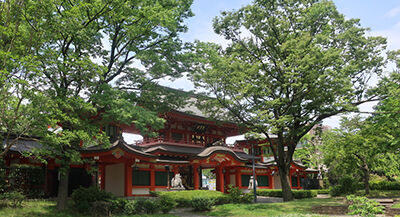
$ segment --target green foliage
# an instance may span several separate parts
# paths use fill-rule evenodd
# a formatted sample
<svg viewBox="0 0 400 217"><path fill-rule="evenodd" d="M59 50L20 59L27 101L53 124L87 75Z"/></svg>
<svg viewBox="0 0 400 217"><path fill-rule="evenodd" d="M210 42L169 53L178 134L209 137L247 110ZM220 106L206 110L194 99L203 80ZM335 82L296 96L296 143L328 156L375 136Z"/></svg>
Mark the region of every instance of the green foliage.
<svg viewBox="0 0 400 217"><path fill-rule="evenodd" d="M44 147L32 153L43 161L52 156L60 166L60 188L68 188L68 181L65 176L71 163L84 163L79 151L83 148L101 144L106 147L110 144L107 136L98 129L102 126L112 123L133 125L144 134L151 136L157 135L154 131L163 127L165 120L158 116L158 112L184 105L181 94L172 93L157 86L157 80L168 76L172 78L180 77L188 65L186 61L185 46L179 38L180 33L187 31L183 20L193 15L190 9L193 0L163 1L155 2L151 0L129 1L119 0L111 1L95 0L91 1L81 0L64 2L55 0L42 1L30 0L22 1L0 1L0 8L6 10L0 16L0 111L0 115L6 114L6 118L0 116L0 130L9 133L16 132L17 137L24 134L33 134L41 137L40 142ZM62 133L54 133L47 130L48 124L52 127L62 126ZM59 208L64 208L67 195L60 195L60 204ZM12 140L6 143L12 145L16 142ZM12 129L4 130L8 124ZM38 125L40 129L35 129L34 125Z"/></svg>
<svg viewBox="0 0 400 217"><path fill-rule="evenodd" d="M177 206L175 199L167 196L161 196L158 200L158 204L159 208L164 214L168 213L174 208Z"/></svg>
<svg viewBox="0 0 400 217"><path fill-rule="evenodd" d="M215 203L214 199L209 198L205 197L194 197L191 201L191 206L193 207L195 211L207 211L211 210Z"/></svg>
<svg viewBox="0 0 400 217"><path fill-rule="evenodd" d="M243 194L239 187L235 187L231 185L228 185L227 190L228 194L227 197L229 201L229 203L252 203L254 199L254 195L250 193L245 194L244 192Z"/></svg>
<svg viewBox="0 0 400 217"><path fill-rule="evenodd" d="M352 195L350 195L346 197L346 198L349 204L349 214L354 215L359 215L363 217L374 217L378 214L382 214L383 213L383 209L384 207L380 205L377 201L368 199L369 198L364 197L360 197Z"/></svg>
<svg viewBox="0 0 400 217"><path fill-rule="evenodd" d="M330 190L331 189L315 189L310 191L315 192L315 194L329 194Z"/></svg>
<svg viewBox="0 0 400 217"><path fill-rule="evenodd" d="M245 193L247 194L243 194L241 198L240 203L249 204L254 202L254 194L250 193Z"/></svg>
<svg viewBox="0 0 400 217"><path fill-rule="evenodd" d="M373 190L400 190L400 182L384 181L376 181L374 182L370 182L370 188Z"/></svg>
<svg viewBox="0 0 400 217"><path fill-rule="evenodd" d="M43 188L39 187L45 184L45 170L41 167L26 165L14 165L9 168L9 173L7 177L4 176L4 180L0 181L0 183L3 182L3 189L0 188L0 192L5 191L17 191L21 192L29 198L42 198L46 196L44 193Z"/></svg>
<svg viewBox="0 0 400 217"><path fill-rule="evenodd" d="M239 187L235 187L231 185L228 185L227 192L228 192L228 196L230 203L241 203L241 199L243 194L241 190L240 191Z"/></svg>
<svg viewBox="0 0 400 217"><path fill-rule="evenodd" d="M312 198L317 196L317 192L310 190L295 190L293 191L292 191L294 198L299 199L308 198ZM282 197L282 190L280 189L261 189L257 190L257 195L261 196L274 197Z"/></svg>
<svg viewBox="0 0 400 217"><path fill-rule="evenodd" d="M111 203L106 201L95 201L91 203L90 211L91 215L95 217L100 217L111 216Z"/></svg>
<svg viewBox="0 0 400 217"><path fill-rule="evenodd" d="M22 202L26 199L26 196L20 192L16 191L13 191L9 192L5 192L1 194L0 195L0 207L4 206L11 207L20 207L22 206Z"/></svg>
<svg viewBox="0 0 400 217"><path fill-rule="evenodd" d="M103 191L96 187L90 187L88 188L80 187L73 192L71 196L74 203L74 206L78 211L83 213L89 211L92 206L93 202L98 201L109 201L113 199L114 199L114 197L111 193Z"/></svg>
<svg viewBox="0 0 400 217"><path fill-rule="evenodd" d="M125 204L123 213L129 215L134 215L140 212L140 211L136 209L138 208L136 204L136 201L132 200L129 201Z"/></svg>
<svg viewBox="0 0 400 217"><path fill-rule="evenodd" d="M158 212L158 211L160 207L158 205L158 201L150 199L146 199L148 200L144 200L142 204L144 212L148 214L152 214Z"/></svg>
<svg viewBox="0 0 400 217"><path fill-rule="evenodd" d="M344 176L339 180L339 184L332 187L330 190L329 194L332 196L337 196L351 194L355 193L358 188L356 187L358 186L357 183L352 177L348 176Z"/></svg>
<svg viewBox="0 0 400 217"><path fill-rule="evenodd" d="M117 198L109 200L108 200L110 203L110 209L111 213L115 214L119 214L123 213L125 208L130 201L126 199L122 198Z"/></svg>
<svg viewBox="0 0 400 217"><path fill-rule="evenodd" d="M197 197L206 198L212 199L215 203L216 204L222 204L229 203L229 199L227 195L225 195L221 192L217 191L199 190L193 190L191 191L178 191L172 192L174 191L168 192L154 192L153 194L160 197L165 196L169 197L170 198L174 198L177 203L178 208L179 207L190 207L192 199Z"/></svg>
<svg viewBox="0 0 400 217"><path fill-rule="evenodd" d="M281 0L269 1L255 0L253 3L234 11L223 11L219 17L214 19L214 31L230 42L226 48L210 43L196 43L196 57L192 76L197 86L205 89L212 98L202 105L212 116L231 120L244 125L256 133L267 135L274 134L278 137L274 156L280 171L287 172L286 167L292 160L293 154L300 139L324 119L342 113L356 110L359 104L377 98L373 95L367 96L368 85L367 81L370 76L383 70L386 41L383 37L368 37L368 29L362 27L357 19L346 19L344 15L340 14L332 1L311 1L305 0L293 1ZM289 183L282 182L284 191L290 191ZM291 192L285 192L285 197L289 197Z"/></svg>

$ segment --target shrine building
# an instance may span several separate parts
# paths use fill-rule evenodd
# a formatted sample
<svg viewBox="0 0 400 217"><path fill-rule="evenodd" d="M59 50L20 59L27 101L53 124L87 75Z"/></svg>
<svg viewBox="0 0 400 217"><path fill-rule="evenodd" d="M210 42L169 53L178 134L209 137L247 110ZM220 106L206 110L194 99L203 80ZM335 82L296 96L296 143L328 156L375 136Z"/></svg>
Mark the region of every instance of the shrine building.
<svg viewBox="0 0 400 217"><path fill-rule="evenodd" d="M109 135L113 145L107 149L100 146L94 146L86 149L81 152L82 157L95 161L96 173L87 173L89 165L71 165L69 193L79 186L99 185L104 190L112 193L117 196L140 196L149 195L151 191L167 191L171 186L170 181L177 174L181 174L184 189L203 189L207 186L202 186L202 171L206 169L212 169L216 177L216 191L225 192L228 185L236 186L244 190L248 189L250 176L252 176L252 162L253 156L251 145L255 145L254 153L256 178L258 183L257 189L277 189L281 188L278 170L266 146L262 147L251 141L238 141L232 145L226 145L226 138L242 134L237 124L226 122L219 122L208 119L197 110L192 108L192 112L173 110L162 115L166 120L164 128L158 131L159 136L155 138L148 138L144 137L142 141L131 144L124 142L122 138L122 133L139 133L134 126L120 125L114 125L106 126L104 130ZM58 180L57 166L52 159L46 166L31 157L23 157L21 153L28 151L32 148L41 146L37 142L20 140L10 151L6 157L6 165L19 164L25 164L36 165L44 174L44 181L41 187L49 195L56 195ZM292 189L303 189L302 184L309 174L316 174L317 170L308 169L299 162L293 161L290 171L289 178Z"/></svg>

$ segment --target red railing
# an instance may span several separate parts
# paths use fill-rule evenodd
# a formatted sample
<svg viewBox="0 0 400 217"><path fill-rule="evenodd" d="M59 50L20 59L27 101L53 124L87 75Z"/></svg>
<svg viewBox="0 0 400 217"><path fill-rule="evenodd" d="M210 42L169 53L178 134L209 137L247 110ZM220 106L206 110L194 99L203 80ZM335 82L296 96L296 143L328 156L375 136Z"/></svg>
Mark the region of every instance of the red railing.
<svg viewBox="0 0 400 217"><path fill-rule="evenodd" d="M161 143L172 144L181 144L193 146L198 146L203 147L207 144L204 142L200 142L195 143L190 140L188 143L188 141L184 139L180 140L166 139L162 137L156 137L152 138L148 138L144 139L141 141L137 141L133 144L135 145L144 146L157 144Z"/></svg>

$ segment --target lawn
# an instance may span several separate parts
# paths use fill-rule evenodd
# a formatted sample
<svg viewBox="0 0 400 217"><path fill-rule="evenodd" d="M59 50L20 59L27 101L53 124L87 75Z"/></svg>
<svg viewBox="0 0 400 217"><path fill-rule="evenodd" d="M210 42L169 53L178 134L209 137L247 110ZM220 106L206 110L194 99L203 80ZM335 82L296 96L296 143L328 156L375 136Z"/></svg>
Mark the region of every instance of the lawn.
<svg viewBox="0 0 400 217"><path fill-rule="evenodd" d="M322 199L313 198L309 199L296 200L292 202L284 203L249 204L228 204L216 206L212 211L205 213L192 213L194 214L216 216L322 216L320 215L311 214L311 207L320 205L327 206L342 205L342 200L332 198ZM22 208L4 208L0 209L0 217L24 217L26 216L33 217L89 217L70 210L60 212L55 208L56 203L54 201L40 200L28 201L24 203ZM137 215L138 216L159 217L175 217L175 215L166 215L162 214L146 215ZM112 215L118 217L129 217L125 215Z"/></svg>
<svg viewBox="0 0 400 217"><path fill-rule="evenodd" d="M311 207L316 206L334 206L343 204L341 199L329 198L324 199L320 198L312 198L310 199L303 199L285 203L276 203L254 204L228 204L217 206L211 211L207 213L207 215L214 216L320 216L322 215L311 214Z"/></svg>
<svg viewBox="0 0 400 217"><path fill-rule="evenodd" d="M69 210L61 212L57 210L55 206L57 202L45 200L36 200L34 201L28 201L24 202L22 208L0 208L0 217L27 217L25 216L33 217L89 217L87 215L83 215L79 213ZM175 217L175 215L166 215L162 214L146 215L140 214L142 215L135 215L133 216L164 217ZM127 217L129 216L123 215L112 215L118 217Z"/></svg>

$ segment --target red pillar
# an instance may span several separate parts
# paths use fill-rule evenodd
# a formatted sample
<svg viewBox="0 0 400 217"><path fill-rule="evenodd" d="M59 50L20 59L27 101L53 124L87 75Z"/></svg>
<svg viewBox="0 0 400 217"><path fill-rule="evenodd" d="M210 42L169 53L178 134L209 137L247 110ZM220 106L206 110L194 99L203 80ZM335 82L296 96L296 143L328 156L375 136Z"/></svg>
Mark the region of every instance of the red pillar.
<svg viewBox="0 0 400 217"><path fill-rule="evenodd" d="M198 170L199 166L197 164L193 166L194 180L193 179L194 185L194 190L198 190L199 188L199 174Z"/></svg>
<svg viewBox="0 0 400 217"><path fill-rule="evenodd" d="M236 187L242 188L240 187L242 187L241 184L241 169L239 168L236 169L235 177Z"/></svg>
<svg viewBox="0 0 400 217"><path fill-rule="evenodd" d="M224 193L224 179L223 170L222 166L219 166L215 169L217 169L217 179L218 187L220 188L216 189Z"/></svg>
<svg viewBox="0 0 400 217"><path fill-rule="evenodd" d="M226 183L227 187L230 183L230 169L226 168L226 170L224 174L225 185Z"/></svg>
<svg viewBox="0 0 400 217"><path fill-rule="evenodd" d="M105 176L106 178L105 173L105 168L106 170L105 166L107 165L101 164L99 165L100 173L101 185L100 185L102 190L105 190Z"/></svg>
<svg viewBox="0 0 400 217"><path fill-rule="evenodd" d="M154 165L150 165L150 191L155 191L155 176Z"/></svg>
<svg viewBox="0 0 400 217"><path fill-rule="evenodd" d="M132 166L131 168L132 163L125 163L125 193L125 197L132 196Z"/></svg>

